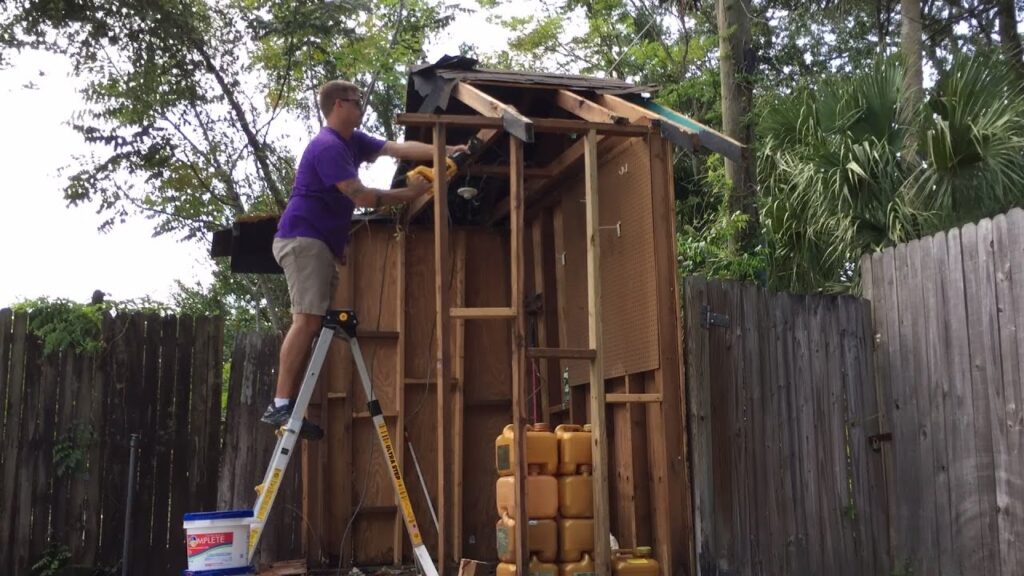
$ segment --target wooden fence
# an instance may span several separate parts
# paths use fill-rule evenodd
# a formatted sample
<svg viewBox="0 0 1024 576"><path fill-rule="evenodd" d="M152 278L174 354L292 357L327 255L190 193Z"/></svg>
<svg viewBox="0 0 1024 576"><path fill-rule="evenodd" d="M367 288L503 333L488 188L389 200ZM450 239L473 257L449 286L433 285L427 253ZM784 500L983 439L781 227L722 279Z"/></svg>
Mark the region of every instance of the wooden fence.
<svg viewBox="0 0 1024 576"><path fill-rule="evenodd" d="M1024 211L1018 210L865 257L861 264L863 293L872 303L876 351L876 377L882 391L882 407L893 437L888 447L888 490L893 522L889 531L896 570L902 573L945 575L954 574L1016 575L1024 573L1024 455L1022 451L1024 387L1024 335L1018 335L1018 327L1024 327Z"/></svg>
<svg viewBox="0 0 1024 576"><path fill-rule="evenodd" d="M252 507L256 497L254 487L262 481L277 439L267 425L258 422L275 391L278 360L281 339L276 333L248 333L237 336L234 345L226 415L226 432L221 463L217 503L217 509L243 509ZM292 458L282 481L267 525L260 541L257 561L287 560L304 558L303 546L304 522L302 517L303 495L301 473L309 443L301 440L302 456ZM319 541L320 535L314 534L314 540Z"/></svg>
<svg viewBox="0 0 1024 576"><path fill-rule="evenodd" d="M138 314L106 319L103 325L104 350L96 355L63 352L44 355L40 341L27 332L28 314L0 313L0 399L4 400L2 497L0 503L0 565L8 574L28 574L31 566L46 554L52 558L62 545L77 565L112 567L120 563L124 532L130 433L141 434L136 496L131 533L133 548L131 573L165 573L180 566L184 553L184 535L179 521L183 512L215 505L220 415L219 411L221 323L206 319L177 318Z"/></svg>
<svg viewBox="0 0 1024 576"><path fill-rule="evenodd" d="M213 510L223 502L250 506L252 486L263 476L259 465L219 472L222 442L232 451L249 444L262 447L273 434L254 434L254 425L244 429L223 429L221 408L223 322L214 319L133 314L103 320L104 349L98 355L58 352L44 355L41 342L28 331L29 317L23 313L0 310L0 574L31 574L31 567L42 558L70 557L70 565L111 569L120 565L125 527L130 434L140 433L136 489L131 528L131 574L173 574L186 567L182 515L189 511ZM270 397L265 380L255 380L249 370L236 371L228 394L234 401L227 413L241 420L246 411L260 411ZM250 494L248 501L240 490L218 498L218 486L248 483ZM276 553L299 555L269 532L265 539ZM282 508L300 506L301 494L296 491L278 498ZM272 373L272 369L260 366L258 374ZM243 359L234 366L250 367ZM239 482L228 481L238 472Z"/></svg>
<svg viewBox="0 0 1024 576"><path fill-rule="evenodd" d="M696 545L701 575L889 575L886 510L881 456L871 449L868 439L879 432L871 361L870 314L865 301L849 297L796 296L770 293L750 285L687 278L685 288L687 372L693 460Z"/></svg>

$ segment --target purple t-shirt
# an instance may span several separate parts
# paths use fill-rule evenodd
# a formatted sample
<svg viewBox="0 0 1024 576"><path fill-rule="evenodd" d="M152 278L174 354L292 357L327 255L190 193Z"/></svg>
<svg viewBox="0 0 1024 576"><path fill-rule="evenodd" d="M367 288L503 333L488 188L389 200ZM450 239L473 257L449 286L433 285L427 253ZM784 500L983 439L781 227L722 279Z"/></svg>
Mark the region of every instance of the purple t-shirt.
<svg viewBox="0 0 1024 576"><path fill-rule="evenodd" d="M279 220L276 238L308 237L318 239L326 243L336 257L340 257L346 244L352 216L355 206L352 200L336 187L337 183L357 177L359 164L375 158L386 142L358 130L347 140L332 128L325 126L306 147L299 163L292 192L287 205Z"/></svg>

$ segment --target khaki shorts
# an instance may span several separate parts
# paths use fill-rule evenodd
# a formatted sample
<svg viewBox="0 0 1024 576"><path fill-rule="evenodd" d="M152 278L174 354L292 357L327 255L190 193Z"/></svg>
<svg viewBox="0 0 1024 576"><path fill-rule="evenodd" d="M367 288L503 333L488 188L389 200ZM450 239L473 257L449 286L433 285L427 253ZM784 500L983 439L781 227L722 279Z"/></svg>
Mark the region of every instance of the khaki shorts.
<svg viewBox="0 0 1024 576"><path fill-rule="evenodd" d="M329 308L332 296L337 285L339 276L333 254L325 243L319 240L305 237L273 238L273 253L276 260L285 272L291 303L291 312L323 316Z"/></svg>

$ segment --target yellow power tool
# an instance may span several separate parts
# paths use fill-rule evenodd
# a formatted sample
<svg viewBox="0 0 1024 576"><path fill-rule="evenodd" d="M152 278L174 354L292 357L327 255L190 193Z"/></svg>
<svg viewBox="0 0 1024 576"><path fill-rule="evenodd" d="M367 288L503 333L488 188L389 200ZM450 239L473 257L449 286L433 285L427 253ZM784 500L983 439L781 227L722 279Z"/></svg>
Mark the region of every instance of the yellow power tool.
<svg viewBox="0 0 1024 576"><path fill-rule="evenodd" d="M476 154L482 143L479 138L473 136L467 144L467 150L462 150L446 158L446 173L449 180L460 170L464 167L470 158ZM424 165L420 165L406 173L407 182L414 175L419 175L432 184L436 179L436 173L434 168Z"/></svg>

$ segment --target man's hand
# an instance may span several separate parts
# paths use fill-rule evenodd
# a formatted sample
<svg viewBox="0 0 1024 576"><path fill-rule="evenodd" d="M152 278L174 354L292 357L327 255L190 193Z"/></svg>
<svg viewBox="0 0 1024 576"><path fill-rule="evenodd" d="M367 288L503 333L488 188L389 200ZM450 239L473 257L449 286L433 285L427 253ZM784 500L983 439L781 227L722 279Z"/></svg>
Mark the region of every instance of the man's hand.
<svg viewBox="0 0 1024 576"><path fill-rule="evenodd" d="M448 157L452 156L456 153L462 151L468 151L468 145L464 144L459 145L453 145L446 146L446 153Z"/></svg>
<svg viewBox="0 0 1024 576"><path fill-rule="evenodd" d="M433 188L433 184L419 174L412 174L408 179L407 184L409 189L417 196L421 195L428 192Z"/></svg>

